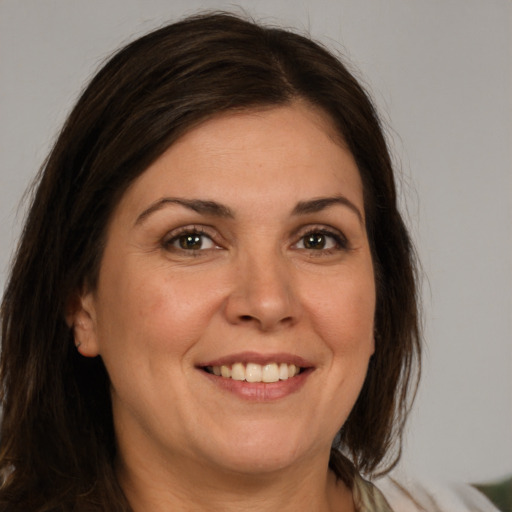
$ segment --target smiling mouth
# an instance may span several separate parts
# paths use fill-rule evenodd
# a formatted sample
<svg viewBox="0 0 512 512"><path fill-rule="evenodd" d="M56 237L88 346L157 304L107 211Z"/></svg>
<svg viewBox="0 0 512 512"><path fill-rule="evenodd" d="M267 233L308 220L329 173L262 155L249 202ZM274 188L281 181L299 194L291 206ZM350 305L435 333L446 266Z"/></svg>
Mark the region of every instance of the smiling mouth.
<svg viewBox="0 0 512 512"><path fill-rule="evenodd" d="M290 379L300 374L304 369L294 364L280 363L271 363L262 365L255 363L245 363L238 362L231 365L211 366L202 367L206 372L219 377L240 381L244 381L252 383L271 383Z"/></svg>

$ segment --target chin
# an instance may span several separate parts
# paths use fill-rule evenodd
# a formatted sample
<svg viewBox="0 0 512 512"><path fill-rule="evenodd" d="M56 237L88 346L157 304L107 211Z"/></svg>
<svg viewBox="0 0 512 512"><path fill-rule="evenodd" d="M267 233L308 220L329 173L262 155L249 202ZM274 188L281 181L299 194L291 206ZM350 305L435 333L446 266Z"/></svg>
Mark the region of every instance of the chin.
<svg viewBox="0 0 512 512"><path fill-rule="evenodd" d="M223 460L223 465L226 470L245 475L258 476L262 476L272 474L294 466L297 462L297 456L293 452L287 453L270 453L260 449L257 453L247 452L234 454L231 456L226 456Z"/></svg>
<svg viewBox="0 0 512 512"><path fill-rule="evenodd" d="M227 470L248 475L261 475L268 474L294 466L302 460L308 459L309 453L318 456L319 450L316 444L308 443L307 436L289 430L281 429L277 432L270 429L252 429L250 432L244 431L227 438L225 442L219 441L216 446L215 454L213 460L221 463ZM331 444L328 440L320 452L329 454Z"/></svg>

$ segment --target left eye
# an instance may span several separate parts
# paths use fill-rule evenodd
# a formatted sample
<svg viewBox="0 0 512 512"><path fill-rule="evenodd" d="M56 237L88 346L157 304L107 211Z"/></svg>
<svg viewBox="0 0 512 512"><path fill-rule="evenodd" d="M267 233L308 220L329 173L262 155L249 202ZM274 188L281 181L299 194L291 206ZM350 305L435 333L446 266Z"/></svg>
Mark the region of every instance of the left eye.
<svg viewBox="0 0 512 512"><path fill-rule="evenodd" d="M320 231L316 231L308 233L300 238L295 247L299 249L314 250L325 250L337 248L343 245L337 236L333 234Z"/></svg>
<svg viewBox="0 0 512 512"><path fill-rule="evenodd" d="M194 251L210 249L216 247L216 245L210 237L204 234L195 232L186 232L178 235L169 240L166 245L170 247L183 250Z"/></svg>

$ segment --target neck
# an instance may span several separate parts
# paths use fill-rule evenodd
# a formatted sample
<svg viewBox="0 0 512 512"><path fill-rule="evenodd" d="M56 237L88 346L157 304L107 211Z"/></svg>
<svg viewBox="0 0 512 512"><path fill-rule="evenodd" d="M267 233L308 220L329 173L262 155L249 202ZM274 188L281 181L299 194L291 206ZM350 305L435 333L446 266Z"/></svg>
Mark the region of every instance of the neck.
<svg viewBox="0 0 512 512"><path fill-rule="evenodd" d="M189 512L203 510L214 512L254 511L263 512L294 512L298 510L316 512L353 512L354 508L351 491L328 470L328 456L316 461L309 461L271 472L245 474L233 471L211 467L206 464L195 464L190 459L182 460L174 460L172 464L161 460L157 462L153 459L150 466L143 461L139 461L134 465L127 460L118 462L119 479L134 512L141 512L149 510L153 512L168 512L172 511Z"/></svg>

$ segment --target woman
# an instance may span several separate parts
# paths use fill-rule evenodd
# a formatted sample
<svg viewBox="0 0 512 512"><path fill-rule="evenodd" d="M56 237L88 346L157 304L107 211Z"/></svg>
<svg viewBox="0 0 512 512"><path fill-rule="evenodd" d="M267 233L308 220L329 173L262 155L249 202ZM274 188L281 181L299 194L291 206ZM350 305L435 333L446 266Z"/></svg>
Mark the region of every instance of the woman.
<svg viewBox="0 0 512 512"><path fill-rule="evenodd" d="M342 63L313 41L287 31L262 27L225 13L190 18L153 32L122 49L96 75L72 111L42 171L2 303L2 377L3 403L0 502L5 510L122 510L388 510L383 496L358 475L385 472L398 461L403 426L415 385L414 370L420 351L413 251L397 207L392 165L379 122L368 96Z"/></svg>

